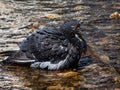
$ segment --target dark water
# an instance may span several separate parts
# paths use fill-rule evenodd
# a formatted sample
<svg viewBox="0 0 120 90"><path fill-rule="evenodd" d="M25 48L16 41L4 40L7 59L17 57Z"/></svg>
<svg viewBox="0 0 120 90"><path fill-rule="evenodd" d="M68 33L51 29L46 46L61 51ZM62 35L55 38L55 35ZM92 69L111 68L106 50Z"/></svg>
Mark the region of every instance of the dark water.
<svg viewBox="0 0 120 90"><path fill-rule="evenodd" d="M83 69L74 70L54 71L49 71L34 69L24 66L18 66L10 65L4 66L0 65L0 90L4 89L9 90L21 89L30 90L50 89L55 90L64 90L69 89L67 90L92 89L110 89L108 90L120 89L120 74L119 76L120 70L120 44L119 46L120 40L120 19L112 19L109 17L111 13L120 12L120 4L119 0L73 0L75 1L69 0L32 0L0 0L1 7L0 12L1 12L0 17L0 37L1 35L0 44L0 51L13 50L18 49L17 45L24 37L28 33L47 25L55 24L57 26L67 20L76 19L81 21L81 28L82 28L81 32L84 36L88 43L93 50L88 53L94 60L93 64L83 67ZM98 60L101 59L108 64L103 63Z"/></svg>

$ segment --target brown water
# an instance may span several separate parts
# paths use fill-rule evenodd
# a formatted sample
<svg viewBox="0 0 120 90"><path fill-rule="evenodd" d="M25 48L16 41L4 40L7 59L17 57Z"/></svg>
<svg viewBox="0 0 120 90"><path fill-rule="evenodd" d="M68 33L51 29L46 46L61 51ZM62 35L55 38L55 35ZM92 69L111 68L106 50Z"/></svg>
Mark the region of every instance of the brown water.
<svg viewBox="0 0 120 90"><path fill-rule="evenodd" d="M24 66L18 66L10 65L4 66L0 63L0 90L22 90L20 89L27 90L42 90L40 89L64 90L69 89L67 90L94 89L98 89L102 90L107 89L109 90L120 89L120 33L120 19L112 19L108 16L112 13L117 11L120 12L120 4L119 0L73 0L75 1L69 0L43 0L45 1L39 0L1 0L0 3L0 52L10 50L14 50L18 49L17 43L23 40L24 36L31 32L44 26L49 25L55 24L56 26L61 24L64 20L77 19L81 21L81 28L83 28L82 32L84 36L92 50L87 53L93 58L93 63L87 66L83 67L83 69L74 70L54 71L48 71L35 69ZM3 56L1 56L2 61Z"/></svg>

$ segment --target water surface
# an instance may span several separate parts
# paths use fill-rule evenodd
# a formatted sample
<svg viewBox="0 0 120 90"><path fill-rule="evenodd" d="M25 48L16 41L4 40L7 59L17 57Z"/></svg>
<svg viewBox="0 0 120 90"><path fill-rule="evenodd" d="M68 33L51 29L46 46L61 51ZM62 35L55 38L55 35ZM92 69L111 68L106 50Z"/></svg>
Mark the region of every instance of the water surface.
<svg viewBox="0 0 120 90"><path fill-rule="evenodd" d="M117 11L120 12L120 2L117 0L73 0L75 1L69 0L43 0L45 1L39 0L1 0L0 3L0 51L14 50L18 49L18 43L23 40L26 35L31 32L42 27L54 24L57 26L63 23L63 21L74 19L81 20L81 28L82 28L81 32L84 36L91 48L93 50L88 53L93 59L93 63L87 66L83 67L83 69L66 70L62 71L49 71L41 70L30 68L26 66L5 65L5 66L0 65L0 89L7 90L21 89L30 90L35 89L33 90L48 89L59 89L61 90L66 89L70 90L89 89L105 89L105 88L114 90L115 89L120 89L120 78L119 74L120 70L120 45L119 47L120 39L120 19L110 19L110 14ZM101 57L104 62L110 63L110 65L101 62L100 59ZM3 59L2 55L0 59Z"/></svg>

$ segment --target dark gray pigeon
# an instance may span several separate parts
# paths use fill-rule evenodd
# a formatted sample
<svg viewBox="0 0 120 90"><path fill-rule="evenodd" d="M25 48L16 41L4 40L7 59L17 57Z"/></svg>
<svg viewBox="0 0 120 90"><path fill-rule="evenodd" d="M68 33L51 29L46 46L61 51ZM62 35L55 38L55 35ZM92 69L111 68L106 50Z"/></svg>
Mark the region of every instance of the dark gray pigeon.
<svg viewBox="0 0 120 90"><path fill-rule="evenodd" d="M43 69L52 70L59 70L64 69L77 67L79 61L81 57L82 53L84 53L87 51L87 47L86 42L82 37L83 36L79 33L80 29L80 25L79 21L75 20L71 21L68 21L64 23L64 24L57 28L58 27L46 27L42 29L38 30L35 31L27 36L25 40L23 40L19 46L20 48L20 50L16 52L11 56L6 58L3 62L8 62L21 63L29 63L31 67Z"/></svg>

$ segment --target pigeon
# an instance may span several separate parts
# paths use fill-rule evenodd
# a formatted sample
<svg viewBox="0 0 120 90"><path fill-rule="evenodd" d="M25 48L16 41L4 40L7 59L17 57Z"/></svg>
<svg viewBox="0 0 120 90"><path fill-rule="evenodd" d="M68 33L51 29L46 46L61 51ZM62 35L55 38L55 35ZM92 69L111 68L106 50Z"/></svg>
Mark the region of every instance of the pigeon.
<svg viewBox="0 0 120 90"><path fill-rule="evenodd" d="M48 26L38 30L36 30L27 36L25 38L20 44L19 46L19 50L13 53L14 54L4 59L3 62L8 62L21 63L19 64L25 63L29 63L31 68L36 68L48 70L61 70L66 69L73 68L77 67L79 61L83 53L86 53L87 49L87 44L85 40L82 36L80 32L80 21L76 20L71 20L73 21L68 21L64 22L61 26L57 27L53 26Z"/></svg>

